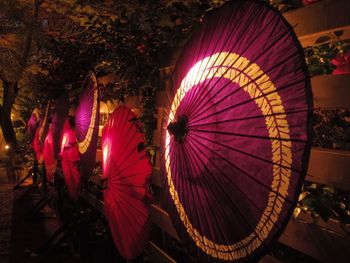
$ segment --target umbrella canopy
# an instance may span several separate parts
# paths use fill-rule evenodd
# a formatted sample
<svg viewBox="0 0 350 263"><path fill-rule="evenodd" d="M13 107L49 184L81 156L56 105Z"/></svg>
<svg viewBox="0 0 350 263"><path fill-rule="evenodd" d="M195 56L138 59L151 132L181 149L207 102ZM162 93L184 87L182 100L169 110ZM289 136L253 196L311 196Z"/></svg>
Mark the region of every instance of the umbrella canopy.
<svg viewBox="0 0 350 263"><path fill-rule="evenodd" d="M35 152L36 158L39 164L42 164L43 161L42 146L39 139L39 129L37 129L35 133L33 143L33 147Z"/></svg>
<svg viewBox="0 0 350 263"><path fill-rule="evenodd" d="M170 101L166 130L163 135L162 152L168 192L168 210L181 239L186 242L200 261L256 261L266 252L272 241L276 240L285 227L294 208L302 180L306 172L310 151L312 124L312 96L303 51L291 27L278 11L261 2L237 0L207 14L201 26L186 45L177 63L174 74L174 89L169 91Z"/></svg>
<svg viewBox="0 0 350 263"><path fill-rule="evenodd" d="M57 160L57 156L60 151L61 143L62 132L65 121L68 115L69 106L69 102L68 98L66 94L61 95L56 101L56 107L55 112L52 118L52 121L51 126L52 130L53 150L54 156Z"/></svg>
<svg viewBox="0 0 350 263"><path fill-rule="evenodd" d="M50 100L47 104L44 114L44 115L40 124L39 131L39 140L41 145L43 145L44 142L48 132L49 126L51 121L49 118L51 110L51 102Z"/></svg>
<svg viewBox="0 0 350 263"><path fill-rule="evenodd" d="M44 164L45 166L46 176L48 180L48 182L52 182L54 177L54 174L56 170L57 161L54 155L53 130L53 129L52 125L50 125L48 133L45 139L43 149L42 151Z"/></svg>
<svg viewBox="0 0 350 263"><path fill-rule="evenodd" d="M31 141L34 139L34 136L40 120L39 115L39 109L37 108L35 108L32 113L28 121L27 126L27 132L29 136Z"/></svg>
<svg viewBox="0 0 350 263"><path fill-rule="evenodd" d="M80 177L80 158L79 153L76 136L74 131L71 125L71 121L68 117L65 122L62 134L61 149L60 153L61 157L61 165L64 177L64 180L67 187L69 196L76 201L79 197L81 180Z"/></svg>
<svg viewBox="0 0 350 263"><path fill-rule="evenodd" d="M145 149L143 149L144 137L136 125L136 117L127 107L119 107L111 114L104 127L102 133L103 169L103 178L108 181L108 188L104 191L105 211L106 217L115 243L122 256L129 260L133 259L142 252L148 239L150 223L149 218L149 213L148 184L152 169L147 155Z"/></svg>
<svg viewBox="0 0 350 263"><path fill-rule="evenodd" d="M45 110L44 115L41 119L40 124L39 122L39 127L36 129L33 142L33 147L36 154L36 157L39 164L43 164L43 152L42 154L44 141L47 135L49 128L49 117L48 117L50 113L51 102L49 101Z"/></svg>
<svg viewBox="0 0 350 263"><path fill-rule="evenodd" d="M87 177L91 175L95 162L97 145L99 124L99 111L100 107L99 90L97 85L97 81L96 77L94 73L89 73L85 80L83 85L84 89L82 93L80 98L78 107L75 114L75 129L81 161L82 176Z"/></svg>

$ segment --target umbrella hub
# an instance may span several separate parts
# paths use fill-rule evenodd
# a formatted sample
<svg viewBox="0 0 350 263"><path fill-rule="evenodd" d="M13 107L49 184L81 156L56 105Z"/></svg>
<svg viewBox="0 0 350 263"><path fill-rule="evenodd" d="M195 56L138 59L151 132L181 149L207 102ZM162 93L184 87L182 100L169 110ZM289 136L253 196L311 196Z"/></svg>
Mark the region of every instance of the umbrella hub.
<svg viewBox="0 0 350 263"><path fill-rule="evenodd" d="M168 132L172 135L174 136L176 142L179 143L183 143L183 142L188 131L188 126L187 128L188 120L188 119L186 115L182 115L177 118L177 121L171 122L170 123L167 128Z"/></svg>

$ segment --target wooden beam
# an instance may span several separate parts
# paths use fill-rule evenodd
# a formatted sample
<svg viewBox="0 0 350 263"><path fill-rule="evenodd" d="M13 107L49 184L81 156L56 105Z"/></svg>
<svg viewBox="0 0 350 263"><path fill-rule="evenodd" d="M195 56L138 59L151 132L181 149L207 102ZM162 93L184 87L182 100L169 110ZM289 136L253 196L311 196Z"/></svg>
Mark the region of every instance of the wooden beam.
<svg viewBox="0 0 350 263"><path fill-rule="evenodd" d="M102 150L98 149L97 148L96 155L96 161L98 162L102 162L103 158L102 154Z"/></svg>
<svg viewBox="0 0 350 263"><path fill-rule="evenodd" d="M152 262L167 263L176 263L176 261L168 255L155 244L152 242L150 240L146 248L152 261Z"/></svg>
<svg viewBox="0 0 350 263"><path fill-rule="evenodd" d="M164 187L163 186L161 178L161 173L159 168L155 167L153 167L151 179L151 184L152 184L160 188Z"/></svg>
<svg viewBox="0 0 350 263"><path fill-rule="evenodd" d="M336 108L350 108L350 90L349 86L350 82L350 74L345 74L343 75L325 75L314 77L311 79L313 95L314 95L314 107L317 108L333 109Z"/></svg>
<svg viewBox="0 0 350 263"><path fill-rule="evenodd" d="M150 216L151 220L154 224L158 226L166 232L175 239L180 240L178 235L171 221L169 214L165 211L156 205L152 203L150 211Z"/></svg>
<svg viewBox="0 0 350 263"><path fill-rule="evenodd" d="M342 263L349 262L350 254L350 239L325 230L317 225L309 224L293 218L289 222L286 229L279 239L280 242L290 247L315 258L323 262L335 262Z"/></svg>
<svg viewBox="0 0 350 263"><path fill-rule="evenodd" d="M293 27L301 43L304 47L313 45L319 37L332 33L335 31L344 30L347 34L350 29L350 1L346 0L323 0L318 3L313 4L302 8L300 8L284 13L284 16Z"/></svg>
<svg viewBox="0 0 350 263"><path fill-rule="evenodd" d="M310 161L309 163L308 174L306 178L307 181L314 182L336 187L340 189L346 190L350 190L350 152L338 150L318 148L313 148L311 152Z"/></svg>

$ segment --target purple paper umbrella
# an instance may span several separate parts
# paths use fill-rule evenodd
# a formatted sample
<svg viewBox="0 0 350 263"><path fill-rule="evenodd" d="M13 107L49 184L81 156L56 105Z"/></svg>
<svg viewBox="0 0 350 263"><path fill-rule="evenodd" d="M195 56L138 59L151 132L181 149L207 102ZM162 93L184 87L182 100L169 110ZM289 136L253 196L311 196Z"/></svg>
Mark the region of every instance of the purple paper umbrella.
<svg viewBox="0 0 350 263"><path fill-rule="evenodd" d="M97 143L98 138L99 120L99 112L100 106L99 91L96 77L94 73L89 73L85 80L83 85L84 89L79 101L79 104L75 116L75 130L77 139L81 162L82 176L86 177L90 176L93 169L95 163Z"/></svg>
<svg viewBox="0 0 350 263"><path fill-rule="evenodd" d="M278 11L259 1L235 0L207 14L202 24L186 45L177 63L174 73L174 89L169 91L170 102L162 144L162 159L168 194L168 211L181 239L189 246L199 262L214 261L256 261L265 254L273 241L277 239L286 226L296 203L301 184L306 173L310 150L312 123L312 97L310 83L302 49L291 27Z"/></svg>

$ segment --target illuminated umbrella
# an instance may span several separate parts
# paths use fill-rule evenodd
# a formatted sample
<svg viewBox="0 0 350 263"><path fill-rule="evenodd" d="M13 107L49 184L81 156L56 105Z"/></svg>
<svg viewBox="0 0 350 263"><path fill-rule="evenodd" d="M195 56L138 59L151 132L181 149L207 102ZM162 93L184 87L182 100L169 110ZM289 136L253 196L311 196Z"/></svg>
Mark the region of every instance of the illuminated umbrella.
<svg viewBox="0 0 350 263"><path fill-rule="evenodd" d="M51 104L51 102L49 101L41 121L40 122L39 127L36 129L33 142L33 146L36 156L38 163L41 164L43 163L43 152L42 154L44 141L48 132L49 126L49 122L48 118L50 110Z"/></svg>
<svg viewBox="0 0 350 263"><path fill-rule="evenodd" d="M61 157L61 165L64 177L64 180L68 190L68 193L72 199L77 200L79 196L80 190L81 179L80 178L80 160L78 148L77 141L74 130L71 124L71 119L67 119L64 124L64 126L62 134L61 149L60 153Z"/></svg>
<svg viewBox="0 0 350 263"><path fill-rule="evenodd" d="M102 133L103 165L103 178L108 181L108 188L104 191L105 211L106 217L115 243L121 255L130 261L142 252L148 239L150 223L149 218L148 184L152 169L147 155L145 149L143 149L144 137L136 124L136 117L127 107L119 107L111 114L104 127Z"/></svg>
<svg viewBox="0 0 350 263"><path fill-rule="evenodd" d="M50 100L47 104L44 114L44 116L41 123L40 122L39 133L39 140L41 145L43 145L44 142L48 132L49 128L50 120L49 118L51 110L51 102Z"/></svg>
<svg viewBox="0 0 350 263"><path fill-rule="evenodd" d="M27 133L29 134L30 140L33 140L34 138L35 133L38 126L40 120L39 115L39 109L35 108L32 113L31 116L28 121L27 126Z"/></svg>
<svg viewBox="0 0 350 263"><path fill-rule="evenodd" d="M174 90L169 91L170 105L162 145L164 169L168 194L168 210L179 235L201 262L210 261L257 261L267 250L272 241L277 239L285 227L295 206L301 183L305 175L309 158L312 114L312 96L303 51L291 27L278 11L259 1L235 0L208 14L200 27L185 47L177 63L174 75Z"/></svg>
<svg viewBox="0 0 350 263"><path fill-rule="evenodd" d="M54 155L53 135L53 131L52 126L51 124L47 135L48 136L46 136L42 152L45 167L46 175L48 182L52 182L54 177L54 174L56 170L57 161Z"/></svg>
<svg viewBox="0 0 350 263"><path fill-rule="evenodd" d="M39 139L39 129L37 129L35 133L33 143L33 147L35 152L36 158L39 164L41 164L43 161L42 147Z"/></svg>
<svg viewBox="0 0 350 263"><path fill-rule="evenodd" d="M50 125L49 130L44 142L43 151L43 155L46 173L47 178L50 183L53 180L56 169L57 163L57 155L60 151L61 134L63 129L64 122L68 114L68 99L66 95L62 95L56 102L56 107L54 115L53 113L52 121Z"/></svg>
<svg viewBox="0 0 350 263"><path fill-rule="evenodd" d="M97 80L95 74L91 73L86 77L83 85L84 89L79 101L79 104L75 116L75 129L76 135L78 142L78 146L80 154L81 162L82 176L87 177L91 175L95 162L97 145L99 124L99 111L100 107L99 92L97 84Z"/></svg>
<svg viewBox="0 0 350 263"><path fill-rule="evenodd" d="M52 122L51 125L52 129L53 145L53 152L56 159L57 159L57 155L60 151L61 144L61 140L63 128L65 121L68 115L69 107L69 103L68 98L66 94L62 94L56 101L56 106L55 113L52 118Z"/></svg>

